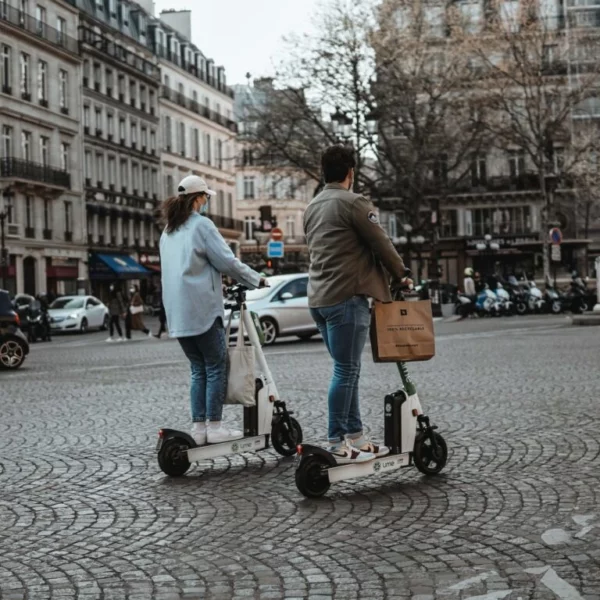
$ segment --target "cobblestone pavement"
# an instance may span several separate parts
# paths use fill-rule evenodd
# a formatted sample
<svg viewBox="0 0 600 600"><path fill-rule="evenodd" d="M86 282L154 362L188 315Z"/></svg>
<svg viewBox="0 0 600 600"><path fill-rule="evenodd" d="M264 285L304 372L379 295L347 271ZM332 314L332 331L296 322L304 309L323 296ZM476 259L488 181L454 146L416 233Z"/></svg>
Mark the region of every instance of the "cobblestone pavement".
<svg viewBox="0 0 600 600"><path fill-rule="evenodd" d="M169 479L159 471L153 451L159 426L188 428L187 365L175 341L144 341L107 345L102 334L63 337L50 344L36 344L22 371L0 374L0 599L121 599L139 600L284 598L311 599L525 599L600 600L600 329L565 327L565 319L523 319L438 323L438 353L435 359L411 368L425 408L446 438L452 455L444 474L428 480L412 469L336 485L318 502L302 498L294 486L294 461L267 451L193 466L183 479ZM325 398L331 364L320 341L279 344L267 352L281 392L298 413L307 441L325 439ZM398 385L393 366L374 365L366 354L361 386L364 418L375 437L382 438L382 397ZM235 422L241 415L237 407L227 407L227 418Z"/></svg>

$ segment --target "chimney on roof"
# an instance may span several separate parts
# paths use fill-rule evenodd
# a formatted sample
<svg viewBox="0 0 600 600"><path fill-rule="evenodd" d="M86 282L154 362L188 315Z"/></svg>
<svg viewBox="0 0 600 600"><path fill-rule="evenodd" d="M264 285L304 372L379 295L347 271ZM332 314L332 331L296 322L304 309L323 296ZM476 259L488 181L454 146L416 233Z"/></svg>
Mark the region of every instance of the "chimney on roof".
<svg viewBox="0 0 600 600"><path fill-rule="evenodd" d="M160 19L182 36L191 41L192 32L191 23L191 10L176 10L172 9L163 11L160 14Z"/></svg>

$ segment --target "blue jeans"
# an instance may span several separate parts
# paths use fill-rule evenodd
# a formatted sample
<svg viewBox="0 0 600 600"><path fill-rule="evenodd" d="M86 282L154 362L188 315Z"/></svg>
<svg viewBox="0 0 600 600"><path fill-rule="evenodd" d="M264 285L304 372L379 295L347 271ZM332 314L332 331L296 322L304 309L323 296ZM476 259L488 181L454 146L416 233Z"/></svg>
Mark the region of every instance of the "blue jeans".
<svg viewBox="0 0 600 600"><path fill-rule="evenodd" d="M367 338L370 322L370 313L368 300L362 296L355 296L337 305L323 308L311 308L311 314L316 323L334 363L333 375L329 389L328 398L329 421L328 430L329 443L337 443L347 435L354 440L362 436L362 424L360 415L358 389L361 365L361 357Z"/></svg>
<svg viewBox="0 0 600 600"><path fill-rule="evenodd" d="M191 365L191 388L190 393L192 422L221 421L223 408L227 387L227 351L223 324L221 319L217 318L211 328L205 333L194 336L177 338Z"/></svg>

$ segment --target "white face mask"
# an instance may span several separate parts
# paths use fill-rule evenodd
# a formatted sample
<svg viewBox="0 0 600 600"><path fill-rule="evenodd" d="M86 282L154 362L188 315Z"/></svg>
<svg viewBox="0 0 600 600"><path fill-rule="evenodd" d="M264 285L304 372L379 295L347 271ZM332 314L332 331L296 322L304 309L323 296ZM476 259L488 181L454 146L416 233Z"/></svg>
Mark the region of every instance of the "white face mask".
<svg viewBox="0 0 600 600"><path fill-rule="evenodd" d="M133 288L130 288L130 293L133 294L137 291Z"/></svg>

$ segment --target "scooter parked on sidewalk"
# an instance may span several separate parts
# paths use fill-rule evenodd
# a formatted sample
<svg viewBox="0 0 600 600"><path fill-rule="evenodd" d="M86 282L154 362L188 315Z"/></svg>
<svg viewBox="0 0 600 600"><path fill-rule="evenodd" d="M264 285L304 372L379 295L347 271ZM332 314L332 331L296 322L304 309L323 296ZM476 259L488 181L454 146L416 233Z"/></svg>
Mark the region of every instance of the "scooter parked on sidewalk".
<svg viewBox="0 0 600 600"><path fill-rule="evenodd" d="M312 444L298 444L299 463L296 470L295 479L298 490L307 498L317 498L323 496L329 489L332 483L360 477L382 474L413 465L425 475L437 475L447 464L448 452L446 442L440 434L435 431L437 427L430 424L429 418L423 413L415 384L410 378L405 363L396 363L403 384L403 388L389 394L384 398L384 443L391 451L386 456L360 463L339 465L334 456L326 449ZM395 300L404 300L402 293L397 293Z"/></svg>
<svg viewBox="0 0 600 600"><path fill-rule="evenodd" d="M237 440L199 446L188 433L172 429L160 428L157 446L159 468L166 474L175 477L184 475L194 462L249 452L255 452L268 448L270 443L281 456L291 456L296 453L297 445L302 442L302 430L297 420L291 416L294 412L287 410L286 404L280 397L262 349L260 339L250 312L245 305L245 294L248 289L240 284L226 288L226 295L230 300L229 307L233 311L242 311L244 328L247 333L250 345L254 346L257 366L259 373L256 379L255 398L255 406L243 408L244 437Z"/></svg>

